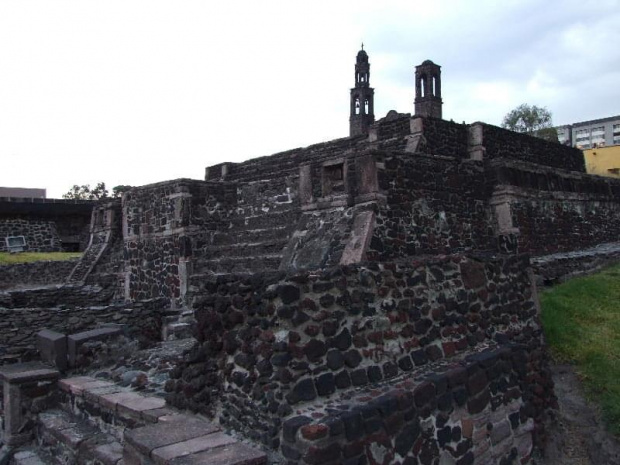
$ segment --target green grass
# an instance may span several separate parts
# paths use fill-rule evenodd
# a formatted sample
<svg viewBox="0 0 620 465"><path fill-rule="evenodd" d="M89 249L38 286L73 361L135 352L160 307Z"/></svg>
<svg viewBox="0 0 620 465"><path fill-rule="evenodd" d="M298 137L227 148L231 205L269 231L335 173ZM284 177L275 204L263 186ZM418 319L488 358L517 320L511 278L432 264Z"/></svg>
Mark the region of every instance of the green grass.
<svg viewBox="0 0 620 465"><path fill-rule="evenodd" d="M554 358L574 363L577 372L583 380L587 396L599 404L606 422L613 433L620 436L620 266L614 266L592 276L576 278L543 292L541 298L543 327Z"/></svg>
<svg viewBox="0 0 620 465"><path fill-rule="evenodd" d="M52 252L48 253L38 252L24 252L11 254L11 253L4 252L0 254L0 265L5 265L21 263L26 263L38 261L50 261L67 260L81 257L82 253L76 252Z"/></svg>

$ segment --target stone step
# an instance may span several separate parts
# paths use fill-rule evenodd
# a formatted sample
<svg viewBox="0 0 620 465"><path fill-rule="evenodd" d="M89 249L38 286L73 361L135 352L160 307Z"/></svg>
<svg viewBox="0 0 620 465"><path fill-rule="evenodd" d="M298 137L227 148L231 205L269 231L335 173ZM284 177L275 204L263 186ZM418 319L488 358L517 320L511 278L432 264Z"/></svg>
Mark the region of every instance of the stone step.
<svg viewBox="0 0 620 465"><path fill-rule="evenodd" d="M111 382L86 376L62 379L58 384L61 391L62 408L73 415L90 418L105 432L114 436L121 442L124 430L156 422L160 416L170 414L173 410L167 409L163 398L143 396L129 389L115 384Z"/></svg>
<svg viewBox="0 0 620 465"><path fill-rule="evenodd" d="M157 424L126 431L125 436L125 444L123 456L125 465L179 465L184 464L191 465L262 465L267 463L267 454L242 443L230 436L220 431L219 427L212 423L193 416L178 414L162 417Z"/></svg>
<svg viewBox="0 0 620 465"><path fill-rule="evenodd" d="M165 341L184 339L192 337L194 324L185 322L172 322L164 326L162 330L162 339Z"/></svg>
<svg viewBox="0 0 620 465"><path fill-rule="evenodd" d="M241 243L217 246L208 246L203 249L202 254L204 258L211 258L216 259L222 257L247 257L261 255L280 254L288 242L288 237L285 236L279 239L261 241L254 243Z"/></svg>
<svg viewBox="0 0 620 465"><path fill-rule="evenodd" d="M40 451L33 447L29 447L27 448L23 448L15 452L13 455L11 463L14 465L44 465L50 463L50 458L45 455Z"/></svg>
<svg viewBox="0 0 620 465"><path fill-rule="evenodd" d="M122 458L122 446L113 436L99 430L97 426L86 418L72 415L62 410L49 410L40 414L38 420L38 432L37 436L39 448L51 458L53 463L68 464L117 465Z"/></svg>
<svg viewBox="0 0 620 465"><path fill-rule="evenodd" d="M216 231L212 239L212 245L231 245L239 243L256 243L290 236L288 235L292 225L286 224L288 225L279 225L268 228L253 229L239 228L232 228L229 230Z"/></svg>
<svg viewBox="0 0 620 465"><path fill-rule="evenodd" d="M249 229L269 229L274 227L290 225L296 224L299 216L297 212L292 210L288 210L284 211L275 211L253 216L246 216L235 218L231 221L234 230L236 228Z"/></svg>
<svg viewBox="0 0 620 465"><path fill-rule="evenodd" d="M251 273L269 270L277 270L282 259L282 255L278 254L272 255L265 255L249 257L224 257L217 259L203 260L196 264L195 270L195 274L204 274L211 273L218 274L241 273Z"/></svg>

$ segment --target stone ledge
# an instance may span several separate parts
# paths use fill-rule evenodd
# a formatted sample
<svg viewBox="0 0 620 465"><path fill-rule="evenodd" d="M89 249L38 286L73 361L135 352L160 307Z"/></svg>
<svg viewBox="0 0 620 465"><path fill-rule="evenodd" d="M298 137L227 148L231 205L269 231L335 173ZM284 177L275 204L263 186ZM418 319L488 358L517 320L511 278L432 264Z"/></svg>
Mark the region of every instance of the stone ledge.
<svg viewBox="0 0 620 465"><path fill-rule="evenodd" d="M38 381L46 381L58 379L59 375L58 370L50 368L38 362L28 362L0 367L0 381L8 382L11 384L19 384Z"/></svg>

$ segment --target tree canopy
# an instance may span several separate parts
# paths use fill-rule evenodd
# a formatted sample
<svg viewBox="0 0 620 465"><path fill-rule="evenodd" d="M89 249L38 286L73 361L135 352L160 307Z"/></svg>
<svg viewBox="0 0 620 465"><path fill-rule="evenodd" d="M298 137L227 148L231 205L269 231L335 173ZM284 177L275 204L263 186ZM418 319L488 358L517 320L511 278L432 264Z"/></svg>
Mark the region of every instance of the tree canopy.
<svg viewBox="0 0 620 465"><path fill-rule="evenodd" d="M96 200L108 198L120 198L124 192L128 191L133 186L124 185L115 186L112 190L112 194L111 196L104 182L99 182L93 189L89 184L81 185L75 185L66 193L61 197L65 199L88 200Z"/></svg>
<svg viewBox="0 0 620 465"><path fill-rule="evenodd" d="M522 104L505 115L501 127L515 131L542 138L546 140L557 141L557 132L552 125L552 114L547 108L534 105Z"/></svg>

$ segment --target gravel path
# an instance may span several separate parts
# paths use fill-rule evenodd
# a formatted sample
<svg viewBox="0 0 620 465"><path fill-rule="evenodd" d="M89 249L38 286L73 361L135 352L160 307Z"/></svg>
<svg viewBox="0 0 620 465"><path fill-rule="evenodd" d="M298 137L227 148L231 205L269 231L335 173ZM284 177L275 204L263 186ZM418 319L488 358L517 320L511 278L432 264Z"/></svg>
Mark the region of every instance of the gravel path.
<svg viewBox="0 0 620 465"><path fill-rule="evenodd" d="M600 414L596 408L585 400L579 378L570 365L552 365L552 370L555 386L555 390L559 405L559 410L551 431L551 439L545 450L545 456L543 460L536 462L542 465L620 465L620 441L604 429Z"/></svg>

